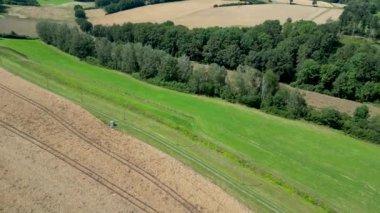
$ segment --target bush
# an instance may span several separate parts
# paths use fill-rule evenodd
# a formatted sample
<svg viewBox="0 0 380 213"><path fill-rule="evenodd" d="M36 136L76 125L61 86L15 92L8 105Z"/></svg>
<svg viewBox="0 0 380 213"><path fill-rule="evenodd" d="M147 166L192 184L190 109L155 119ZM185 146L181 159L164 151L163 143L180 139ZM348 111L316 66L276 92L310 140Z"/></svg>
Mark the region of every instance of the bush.
<svg viewBox="0 0 380 213"><path fill-rule="evenodd" d="M79 5L75 5L74 9L75 13L75 17L79 19L86 19L86 15L84 10L83 7Z"/></svg>
<svg viewBox="0 0 380 213"><path fill-rule="evenodd" d="M298 90L294 90L296 91L291 91L288 98L286 108L287 106L287 111L288 111L291 117L297 119L304 118L308 115L309 111L307 104L305 100L301 94Z"/></svg>
<svg viewBox="0 0 380 213"><path fill-rule="evenodd" d="M76 21L82 31L87 32L91 32L93 28L93 26L91 22L90 22L86 19L81 18L77 18Z"/></svg>
<svg viewBox="0 0 380 213"><path fill-rule="evenodd" d="M361 106L357 108L356 109L354 113L354 119L357 120L367 120L369 117L369 110L367 106L366 105L362 105L364 106Z"/></svg>
<svg viewBox="0 0 380 213"><path fill-rule="evenodd" d="M325 108L319 111L317 110L312 110L309 118L310 120L319 124L328 126L332 128L340 130L342 129L345 122L344 115L338 111L334 109L330 108Z"/></svg>

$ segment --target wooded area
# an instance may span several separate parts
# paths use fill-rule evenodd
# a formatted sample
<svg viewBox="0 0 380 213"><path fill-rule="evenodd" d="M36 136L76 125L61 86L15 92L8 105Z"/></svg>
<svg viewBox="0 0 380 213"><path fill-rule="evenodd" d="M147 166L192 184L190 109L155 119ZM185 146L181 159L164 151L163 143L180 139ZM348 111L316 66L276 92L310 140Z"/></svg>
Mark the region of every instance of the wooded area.
<svg viewBox="0 0 380 213"><path fill-rule="evenodd" d="M223 28L189 29L183 26L176 26L169 22L158 24L147 23L137 24L128 23L123 25L105 26L94 26L93 33L94 37L103 37L112 42L135 43L141 43L166 52L177 57L185 54L193 61L209 64L214 63L229 69L235 69L240 65L247 65L262 71L271 70L280 77L281 82L288 83L298 87L323 93L347 99L365 102L375 102L380 100L380 61L376 59L380 58L380 50L368 43L342 45L339 40L339 23L334 22L322 25L318 25L309 21L303 21L292 23L290 20L282 26L278 21L267 21L259 26L247 28L239 28L235 27Z"/></svg>
<svg viewBox="0 0 380 213"><path fill-rule="evenodd" d="M174 57L162 50L156 50L149 46L145 46L140 43L131 43L123 44L112 42L105 38L94 39L90 36L66 25L43 22L37 24L37 30L41 39L47 43L55 46L64 51L93 63L131 74L136 77L146 81L180 91L223 98L229 101L240 103L292 119L304 119L345 131L350 134L380 144L380 117L369 118L367 109L360 109L353 118L334 109L315 110L307 106L305 101L300 93L296 91L290 91L279 87L279 76L270 69L263 72L246 65L239 65L235 71L228 71L223 67L214 63L208 66L192 66L189 56L183 55L178 58ZM309 63L309 59L304 62Z"/></svg>

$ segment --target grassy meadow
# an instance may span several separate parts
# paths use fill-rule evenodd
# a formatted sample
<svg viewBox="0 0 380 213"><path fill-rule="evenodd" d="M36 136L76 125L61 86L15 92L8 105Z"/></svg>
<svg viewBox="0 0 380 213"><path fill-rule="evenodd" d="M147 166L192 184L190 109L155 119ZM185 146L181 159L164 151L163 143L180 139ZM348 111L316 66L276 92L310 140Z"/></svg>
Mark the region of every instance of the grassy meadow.
<svg viewBox="0 0 380 213"><path fill-rule="evenodd" d="M356 212L380 212L380 146L360 141L333 130L304 122L289 120L266 114L254 109L216 99L180 93L148 84L135 79L128 75L88 64L45 44L38 40L20 40L0 39L0 66L13 73L38 85L54 92L81 105L105 122L113 119L118 121L120 129L172 155L209 178L254 210L273 212L310 212L333 211Z"/></svg>
<svg viewBox="0 0 380 213"><path fill-rule="evenodd" d="M50 6L59 5L71 2L73 2L73 0L38 0L38 3L42 6Z"/></svg>

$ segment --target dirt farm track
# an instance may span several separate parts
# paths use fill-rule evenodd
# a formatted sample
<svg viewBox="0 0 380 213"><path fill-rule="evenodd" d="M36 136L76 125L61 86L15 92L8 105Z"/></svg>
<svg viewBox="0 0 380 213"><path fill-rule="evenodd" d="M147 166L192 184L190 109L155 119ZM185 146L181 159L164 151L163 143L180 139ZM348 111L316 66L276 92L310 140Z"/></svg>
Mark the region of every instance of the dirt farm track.
<svg viewBox="0 0 380 213"><path fill-rule="evenodd" d="M133 138L109 128L90 114L78 106L62 98L29 83L0 68L0 212L70 212L74 211L79 212L248 212L246 208L218 187L171 157Z"/></svg>

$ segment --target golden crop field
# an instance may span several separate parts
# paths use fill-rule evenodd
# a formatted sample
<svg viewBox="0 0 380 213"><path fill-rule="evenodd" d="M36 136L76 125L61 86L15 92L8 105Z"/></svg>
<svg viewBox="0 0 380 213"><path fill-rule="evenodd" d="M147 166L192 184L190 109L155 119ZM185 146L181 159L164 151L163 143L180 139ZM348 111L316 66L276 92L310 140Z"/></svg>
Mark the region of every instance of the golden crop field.
<svg viewBox="0 0 380 213"><path fill-rule="evenodd" d="M340 16L343 10L335 5L323 2L319 2L317 7L312 7L310 0L296 0L294 5L287 4L288 0L278 0L271 4L222 7L214 8L214 4L221 4L230 2L232 1L212 0L188 0L177 2L152 5L107 15L102 9L89 10L86 12L92 23L105 25L118 24L129 22L139 23L144 22L154 22L161 23L169 20L177 24L184 25L191 28L201 27L222 26L252 26L263 23L266 20L280 20L283 24L289 17L293 20L312 20L318 23L324 23L331 19L334 20Z"/></svg>

